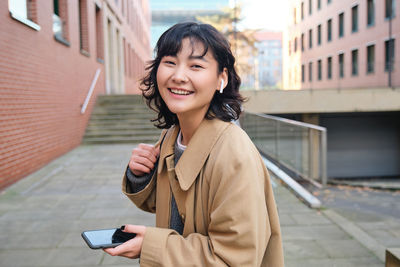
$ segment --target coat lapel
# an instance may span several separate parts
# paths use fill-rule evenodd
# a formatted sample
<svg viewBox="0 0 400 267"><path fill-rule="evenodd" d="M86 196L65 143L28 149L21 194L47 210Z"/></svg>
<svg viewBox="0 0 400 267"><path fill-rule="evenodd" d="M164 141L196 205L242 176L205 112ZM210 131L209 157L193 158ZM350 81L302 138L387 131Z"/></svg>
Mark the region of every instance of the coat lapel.
<svg viewBox="0 0 400 267"><path fill-rule="evenodd" d="M210 153L214 145L223 131L227 128L229 124L218 119L208 120L209 119L204 119L190 141L186 149L179 160L175 168L175 170L181 189L187 191L193 183L202 168ZM174 140L175 143L176 138Z"/></svg>

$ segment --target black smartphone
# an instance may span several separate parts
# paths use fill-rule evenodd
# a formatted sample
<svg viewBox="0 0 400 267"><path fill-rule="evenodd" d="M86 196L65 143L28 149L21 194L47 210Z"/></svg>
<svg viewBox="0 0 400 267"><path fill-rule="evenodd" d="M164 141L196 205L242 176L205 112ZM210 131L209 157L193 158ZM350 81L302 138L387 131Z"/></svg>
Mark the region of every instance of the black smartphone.
<svg viewBox="0 0 400 267"><path fill-rule="evenodd" d="M89 247L93 249L97 249L115 247L135 237L137 234L124 232L119 228L114 228L110 229L92 230L82 232L81 235Z"/></svg>

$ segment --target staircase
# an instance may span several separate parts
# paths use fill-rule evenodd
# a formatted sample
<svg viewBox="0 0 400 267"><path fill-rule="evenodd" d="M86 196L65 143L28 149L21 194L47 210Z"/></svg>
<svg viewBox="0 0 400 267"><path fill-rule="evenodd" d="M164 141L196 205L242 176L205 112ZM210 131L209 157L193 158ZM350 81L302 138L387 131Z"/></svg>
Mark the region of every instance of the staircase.
<svg viewBox="0 0 400 267"><path fill-rule="evenodd" d="M161 130L155 127L150 120L155 118L156 114L146 106L141 95L108 95L98 97L89 122L83 141L84 144L104 144L127 143L155 143L160 136Z"/></svg>

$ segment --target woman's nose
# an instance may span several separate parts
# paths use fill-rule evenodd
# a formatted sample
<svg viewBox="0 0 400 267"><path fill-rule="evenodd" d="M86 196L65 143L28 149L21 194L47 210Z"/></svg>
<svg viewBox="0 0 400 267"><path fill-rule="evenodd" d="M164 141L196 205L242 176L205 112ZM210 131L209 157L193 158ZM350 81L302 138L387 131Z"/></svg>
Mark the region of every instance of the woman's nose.
<svg viewBox="0 0 400 267"><path fill-rule="evenodd" d="M188 79L183 68L176 68L174 74L173 72L172 80L177 83L181 83L189 81L188 80Z"/></svg>

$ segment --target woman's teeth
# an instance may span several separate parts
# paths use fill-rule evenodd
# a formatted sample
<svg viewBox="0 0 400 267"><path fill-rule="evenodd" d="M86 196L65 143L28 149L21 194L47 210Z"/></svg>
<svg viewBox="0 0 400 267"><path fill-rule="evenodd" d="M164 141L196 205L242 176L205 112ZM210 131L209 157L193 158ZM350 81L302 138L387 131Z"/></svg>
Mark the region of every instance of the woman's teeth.
<svg viewBox="0 0 400 267"><path fill-rule="evenodd" d="M183 90L175 89L170 89L172 93L180 95L188 95L192 93L193 92Z"/></svg>

